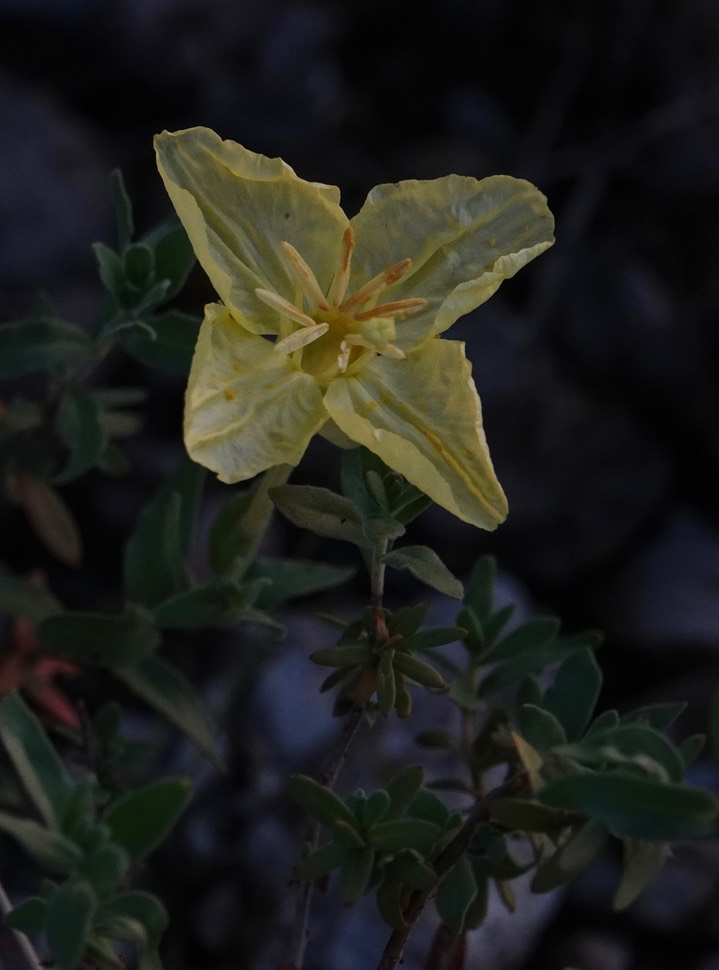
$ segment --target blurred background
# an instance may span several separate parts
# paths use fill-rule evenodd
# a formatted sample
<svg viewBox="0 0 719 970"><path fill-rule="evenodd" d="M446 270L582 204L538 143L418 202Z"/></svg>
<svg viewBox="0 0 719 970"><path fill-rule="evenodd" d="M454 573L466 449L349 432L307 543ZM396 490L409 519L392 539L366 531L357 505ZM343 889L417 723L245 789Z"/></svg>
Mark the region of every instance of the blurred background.
<svg viewBox="0 0 719 970"><path fill-rule="evenodd" d="M493 552L501 563L503 595L518 597L526 609L557 613L569 631L597 626L608 634L600 659L605 672L604 706L688 698L681 734L705 729L709 700L719 682L719 328L719 7L714 0L606 0L602 3L432 0L421 4L367 0L0 0L0 312L6 321L27 312L39 288L50 293L68 319L91 323L100 297L90 242L113 239L106 173L122 167L143 228L171 211L153 162L152 134L200 123L265 155L280 155L307 179L340 185L347 212L355 213L373 184L407 178L506 173L531 180L546 194L557 219L557 243L452 332L468 344L495 467L509 497L510 517L496 534L479 534L436 509L419 519L414 538L434 545L458 575L466 575L478 552ZM148 876L174 916L167 952L169 970L269 968L277 961L276 922L292 852L285 835L298 819L276 813L277 794L288 769L312 770L329 730L326 705L295 729L318 680L306 659L307 643L328 635L309 620L291 620L288 641L267 644L264 657L236 688L227 778L208 778L180 840ZM682 850L647 895L625 915L609 910L617 861L604 859L564 898L523 898L513 920L497 911L477 938L471 969L601 970L719 969L719 857L714 847ZM128 532L135 513L179 456L182 382L160 377L137 449L137 473L119 483L96 475L67 493L83 510L89 565L64 590L74 606L98 589L109 598L120 567L102 554ZM353 914L344 933L330 904L307 970L353 970L371 966L379 944L371 908ZM211 696L244 647L244 630L206 661L181 643ZM329 451L313 447L294 480L323 484ZM213 292L198 270L181 298L186 309L197 314ZM17 568L32 568L40 556L31 539L13 535ZM262 696L283 697L286 724L263 714ZM279 549L300 541L278 524L271 540ZM707 759L695 780L717 788L716 772ZM132 383L132 365L111 360L121 383ZM172 770L192 756L183 750L166 754ZM421 939L404 966L419 970ZM386 736L388 758L405 744Z"/></svg>

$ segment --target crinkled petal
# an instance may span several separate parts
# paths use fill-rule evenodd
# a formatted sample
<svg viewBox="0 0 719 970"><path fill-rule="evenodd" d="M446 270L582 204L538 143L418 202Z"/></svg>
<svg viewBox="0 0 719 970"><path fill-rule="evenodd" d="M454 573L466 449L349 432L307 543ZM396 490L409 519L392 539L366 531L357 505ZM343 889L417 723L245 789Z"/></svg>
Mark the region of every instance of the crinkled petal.
<svg viewBox="0 0 719 970"><path fill-rule="evenodd" d="M401 259L410 257L414 265L388 292L392 300L422 296L428 305L398 325L396 343L406 351L448 328L458 318L485 302L503 282L553 243L554 221L544 196L531 183L508 176L495 176L482 179L453 175L430 181L406 181L378 186L371 191L361 211L351 221L356 240L351 286L355 287Z"/></svg>
<svg viewBox="0 0 719 970"><path fill-rule="evenodd" d="M292 367L288 357L275 351L272 342L247 332L221 304L211 304L206 309L193 360L185 402L185 443L189 454L194 460L215 472L222 481L231 483L247 479L272 466L284 463L295 465L301 458L311 437L327 420L320 389L312 377Z"/></svg>
<svg viewBox="0 0 719 970"><path fill-rule="evenodd" d="M462 342L436 339L430 341L402 361L376 357L354 377L338 378L330 384L325 397L325 405L331 418L349 438L373 451L390 467L401 474L436 502L460 518L481 528L492 530L506 517L507 503L492 466L483 429L480 403Z"/></svg>
<svg viewBox="0 0 719 970"><path fill-rule="evenodd" d="M246 327L254 333L279 333L279 314L256 297L255 289L269 289L292 301L297 296L297 285L280 253L280 243L286 241L296 248L312 268L324 292L328 288L336 268L348 219L339 205L339 190L335 187L301 180L283 160L256 154L231 141L223 141L212 130L199 127L173 133L165 132L155 138L158 166L168 192L200 262L223 301L243 316Z"/></svg>

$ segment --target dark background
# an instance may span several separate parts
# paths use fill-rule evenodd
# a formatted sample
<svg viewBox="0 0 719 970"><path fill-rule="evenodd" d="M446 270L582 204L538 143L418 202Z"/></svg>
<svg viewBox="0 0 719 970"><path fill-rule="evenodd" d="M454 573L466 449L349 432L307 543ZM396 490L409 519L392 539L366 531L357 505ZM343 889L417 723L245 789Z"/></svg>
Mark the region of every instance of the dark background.
<svg viewBox="0 0 719 970"><path fill-rule="evenodd" d="M596 625L608 633L601 655L607 705L680 698L692 701L681 730L701 730L718 677L719 589L717 320L719 304L719 8L713 0L610 0L602 3L433 0L424 4L271 0L0 0L0 299L3 320L27 312L38 287L50 292L68 318L90 323L99 297L89 242L113 240L105 174L120 165L145 227L170 212L150 149L154 132L202 124L267 155L281 155L304 178L338 184L351 214L376 182L445 175L506 173L532 180L546 193L557 218L557 244L452 331L469 345L495 467L509 497L510 518L495 535L479 534L435 509L420 520L415 538L430 541L461 576L481 551L498 556L506 588L529 608L557 612L570 630ZM228 745L236 771L229 779L206 782L191 832L153 877L177 922L168 950L168 967L238 970L272 958L273 915L280 909L283 819L251 820L258 805L271 804L287 764L311 770L309 748L296 748L278 732L290 755L269 753L274 725L260 709L253 730L246 726L253 702L238 688L236 717L246 733ZM719 968L716 859L706 850L681 855L649 899L620 917L610 911L613 862L597 868L553 913L536 917L545 932L523 956L499 944L475 966L631 970L682 966L699 970ZM89 569L74 585L110 589L118 566L102 555L129 529L135 510L178 455L182 383L161 379L137 453L138 473L121 486L98 477L70 494L89 522ZM361 968L362 920L355 945L324 926L325 955L310 970ZM275 644L258 692L305 674L305 650L279 659ZM182 298L193 313L213 294L198 271ZM314 447L298 478L320 483L327 452ZM232 863L217 861L217 840L232 844ZM522 910L504 935L521 936ZM717 786L709 761L698 781ZM133 376L120 361L111 365L124 382ZM297 541L279 531L275 544Z"/></svg>

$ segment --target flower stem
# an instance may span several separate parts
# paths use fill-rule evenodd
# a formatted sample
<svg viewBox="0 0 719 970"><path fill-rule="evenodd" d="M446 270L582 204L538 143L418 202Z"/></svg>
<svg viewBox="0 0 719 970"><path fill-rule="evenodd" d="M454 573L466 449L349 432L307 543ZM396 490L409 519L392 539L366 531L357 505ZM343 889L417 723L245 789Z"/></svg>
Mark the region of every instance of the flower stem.
<svg viewBox="0 0 719 970"><path fill-rule="evenodd" d="M18 947L29 970L43 970L42 965L29 939L22 932L12 929ZM11 903L1 883L0 886L0 911L4 917L9 913L12 908Z"/></svg>
<svg viewBox="0 0 719 970"><path fill-rule="evenodd" d="M375 542L372 550L370 564L370 582L371 604L374 608L382 608L384 590L384 580L386 567L382 557L387 553L389 546L389 540L383 539Z"/></svg>
<svg viewBox="0 0 719 970"><path fill-rule="evenodd" d="M331 791L334 787L362 722L363 712L362 708L355 708L348 716L343 726L342 731L319 776L320 782ZM291 956L288 966L296 970L302 970L308 935L308 928L311 905L314 889L314 881L308 880L300 883L296 909L296 913L289 947ZM318 846L321 827L319 823L313 820L308 823L305 842L308 846L308 854L314 851Z"/></svg>

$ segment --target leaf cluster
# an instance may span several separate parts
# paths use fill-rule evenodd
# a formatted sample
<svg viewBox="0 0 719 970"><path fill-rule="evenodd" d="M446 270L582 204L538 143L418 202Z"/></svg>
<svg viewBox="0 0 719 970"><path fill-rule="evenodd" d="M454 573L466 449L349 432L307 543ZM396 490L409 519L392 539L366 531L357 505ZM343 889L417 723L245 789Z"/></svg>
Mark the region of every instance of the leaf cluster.
<svg viewBox="0 0 719 970"><path fill-rule="evenodd" d="M159 970L158 946L168 920L162 904L150 893L127 889L129 873L167 837L188 803L192 791L185 779L166 778L111 797L93 774L72 780L39 722L15 691L0 700L0 738L40 820L0 811L0 829L13 838L54 878L45 880L39 895L28 898L5 917L9 925L27 934L44 934L50 955L58 970L72 970L88 959L104 970L120 970L124 965L114 951L114 941L127 941L137 946L139 970Z"/></svg>

